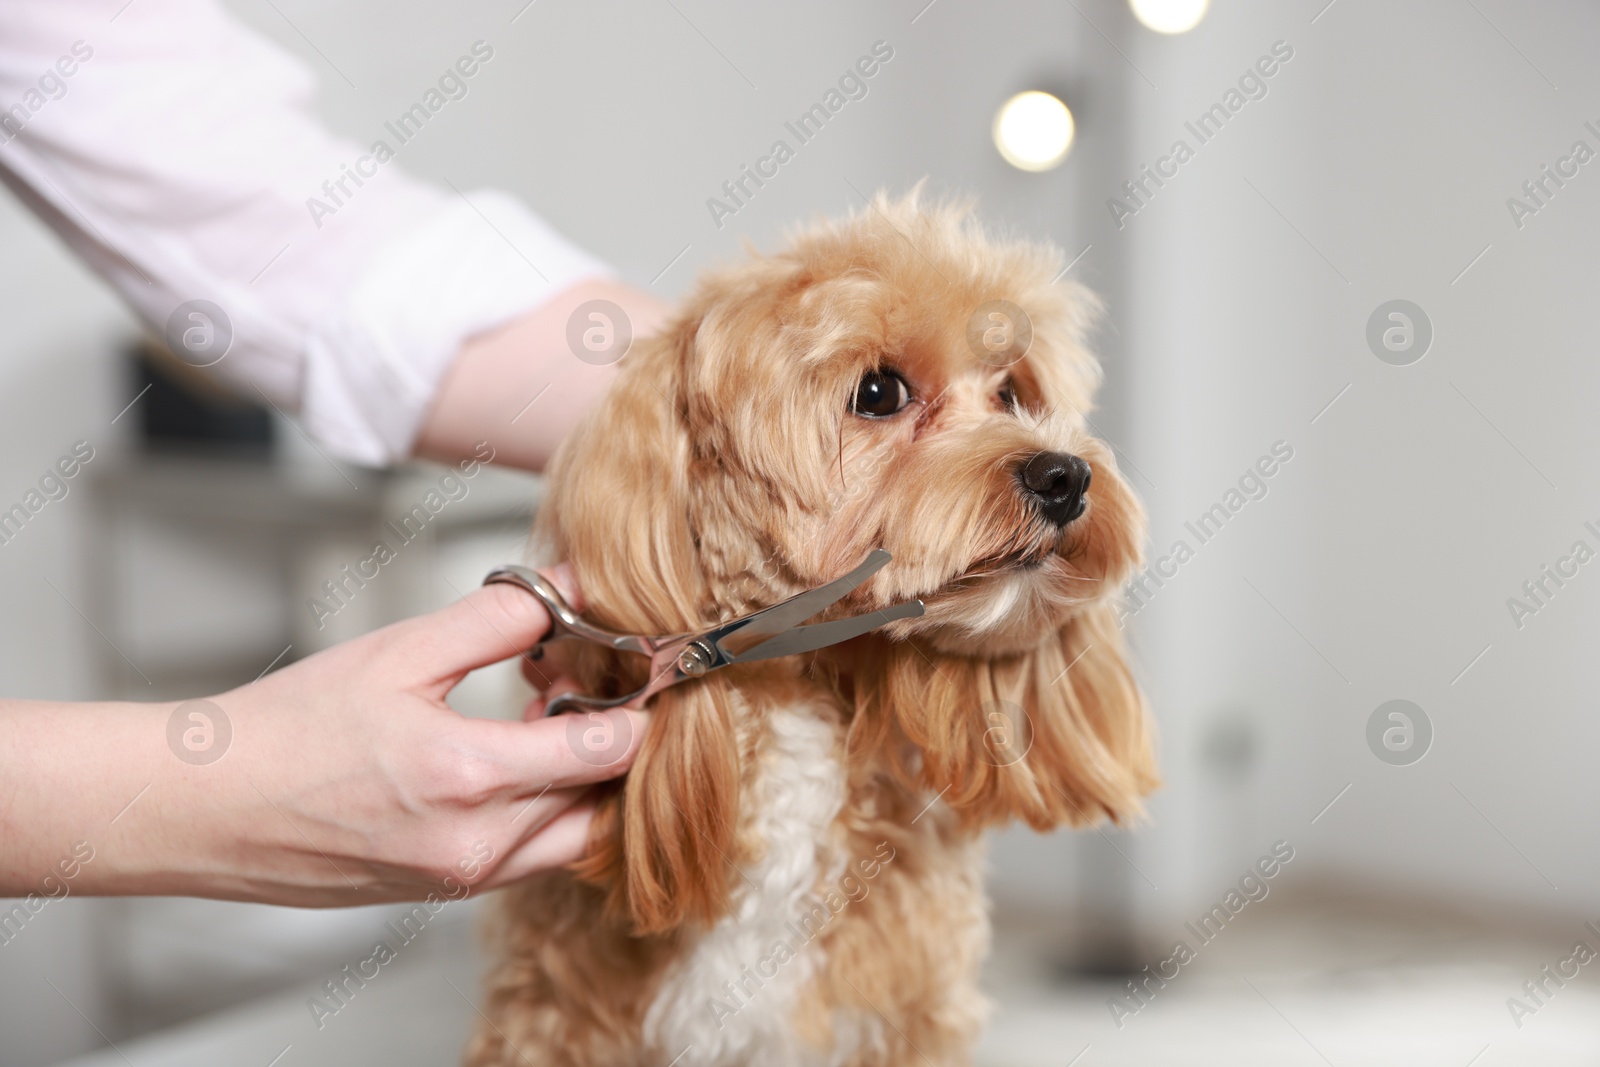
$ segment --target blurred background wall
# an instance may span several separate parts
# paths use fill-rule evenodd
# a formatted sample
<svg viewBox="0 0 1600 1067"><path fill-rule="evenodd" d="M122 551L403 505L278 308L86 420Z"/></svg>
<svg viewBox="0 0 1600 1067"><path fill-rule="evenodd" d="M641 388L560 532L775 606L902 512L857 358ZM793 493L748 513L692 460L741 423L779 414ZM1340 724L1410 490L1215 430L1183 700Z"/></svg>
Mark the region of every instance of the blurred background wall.
<svg viewBox="0 0 1600 1067"><path fill-rule="evenodd" d="M317 71L326 121L365 144L479 39L496 50L469 93L400 153L401 167L461 188L508 188L635 283L675 296L701 267L777 242L792 223L857 209L875 189L973 195L994 226L1061 245L1076 277L1106 296L1104 410L1094 418L1149 507L1152 560L1185 540L1194 554L1144 590L1130 626L1158 723L1166 781L1145 828L997 839L992 887L1001 911L1063 928L1062 966L1114 970L1150 962L1277 840L1296 849L1282 884L1373 902L1420 901L1474 909L1507 928L1549 924L1549 959L1600 909L1600 857L1591 845L1597 800L1594 638L1600 579L1584 567L1519 626L1506 602L1599 523L1593 342L1600 180L1587 165L1519 227L1506 202L1600 123L1599 11L1575 0L1219 2L1193 31L1166 37L1140 26L1122 1L755 6L703 1L617 4L231 0L229 7ZM91 474L0 551L0 672L8 695L75 699L158 689L193 694L247 681L289 643L295 659L329 638L440 604L517 551L537 487L509 475L335 635L307 631L303 600L366 522L305 503L346 474L396 503L429 475L332 471L280 426L274 491L317 519L288 559L197 519L205 500L163 504L158 485L210 484L137 449L124 350L139 331L124 310L12 199L0 205L0 500L9 503L79 439L96 447ZM103 1043L88 1017L118 1019L112 1039L225 999L291 979L381 922L381 915L315 916L209 903L66 901L0 950L0 1063L40 1065ZM705 204L879 40L895 54L852 102L735 216L717 226ZM1001 160L990 137L996 108L1025 88L1052 91L1074 111L1077 140L1058 170L1026 174ZM1394 299L1420 307L1433 336L1420 361L1384 362L1369 341L1369 318ZM1373 712L1399 698L1423 710L1432 741L1383 761L1368 739ZM1290 457L1204 542L1189 528L1276 447ZM1202 145L1191 125L1276 48L1276 72ZM120 653L87 620L103 604L94 568L139 578L115 597ZM1182 138L1195 152L1159 188L1141 177ZM485 714L512 698L505 678L462 700ZM77 1015L40 980L47 974L83 1012Z"/></svg>

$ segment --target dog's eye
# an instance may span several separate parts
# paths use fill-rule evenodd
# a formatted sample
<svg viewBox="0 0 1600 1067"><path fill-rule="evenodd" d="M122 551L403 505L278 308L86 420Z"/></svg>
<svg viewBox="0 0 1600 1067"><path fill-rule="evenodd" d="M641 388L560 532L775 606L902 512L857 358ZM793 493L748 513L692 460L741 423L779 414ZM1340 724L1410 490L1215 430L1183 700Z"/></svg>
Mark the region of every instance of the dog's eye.
<svg viewBox="0 0 1600 1067"><path fill-rule="evenodd" d="M871 418L882 418L894 415L905 408L910 400L909 387L899 375L885 371L870 371L861 379L851 408L855 414Z"/></svg>
<svg viewBox="0 0 1600 1067"><path fill-rule="evenodd" d="M996 394L996 398L1002 409L1009 410L1015 405L1015 398L1013 382L1008 378Z"/></svg>

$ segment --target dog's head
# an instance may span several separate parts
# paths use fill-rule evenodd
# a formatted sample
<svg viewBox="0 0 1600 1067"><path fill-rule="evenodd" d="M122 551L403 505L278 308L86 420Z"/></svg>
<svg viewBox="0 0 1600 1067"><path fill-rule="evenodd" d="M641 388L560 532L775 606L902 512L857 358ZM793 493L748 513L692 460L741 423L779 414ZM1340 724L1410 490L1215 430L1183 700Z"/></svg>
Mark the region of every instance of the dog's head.
<svg viewBox="0 0 1600 1067"><path fill-rule="evenodd" d="M595 620L639 632L679 632L756 608L838 577L881 546L894 560L839 607L849 615L919 596L927 613L823 656L851 716L849 759L942 795L970 826L1022 817L1037 828L1131 815L1154 780L1143 702L1127 668L1110 602L1139 559L1143 515L1106 445L1091 435L1086 417L1101 372L1084 339L1099 306L1085 289L1056 280L1062 263L1052 248L991 240L958 208L921 206L914 195L796 235L789 249L705 277L670 328L630 353L613 390L557 458L543 521L551 548L574 562ZM657 695L651 735L621 792L596 821L597 850L583 871L613 886L641 932L717 915L725 898L741 774L735 686L783 685L782 677L737 667ZM601 688L632 667L594 657L584 669L586 682Z"/></svg>

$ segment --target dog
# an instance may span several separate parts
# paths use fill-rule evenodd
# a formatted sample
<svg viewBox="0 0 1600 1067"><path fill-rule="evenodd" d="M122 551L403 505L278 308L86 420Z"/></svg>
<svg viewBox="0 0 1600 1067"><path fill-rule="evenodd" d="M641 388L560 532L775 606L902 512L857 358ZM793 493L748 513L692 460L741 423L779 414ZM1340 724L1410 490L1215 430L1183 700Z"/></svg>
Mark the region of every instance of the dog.
<svg viewBox="0 0 1600 1067"><path fill-rule="evenodd" d="M583 861L508 889L493 938L499 959L488 979L486 1017L466 1052L469 1067L966 1064L989 1009L976 981L988 940L981 832L1019 818L1036 829L1134 819L1157 780L1147 708L1126 658L1115 614L1116 592L1139 564L1144 526L1141 505L1085 419L1102 372L1085 343L1100 306L1084 287L1061 281L1058 250L987 235L965 204L924 203L919 191L795 233L787 249L708 274L665 330L628 353L612 389L553 461L536 534L550 556L572 561L593 622L630 633L681 633L766 606L844 574L881 546L893 561L835 609L849 615L920 597L927 613L822 652L733 667L656 694L648 734L626 779L605 787ZM587 693L622 693L644 682L639 658L592 647L575 652L574 672Z"/></svg>

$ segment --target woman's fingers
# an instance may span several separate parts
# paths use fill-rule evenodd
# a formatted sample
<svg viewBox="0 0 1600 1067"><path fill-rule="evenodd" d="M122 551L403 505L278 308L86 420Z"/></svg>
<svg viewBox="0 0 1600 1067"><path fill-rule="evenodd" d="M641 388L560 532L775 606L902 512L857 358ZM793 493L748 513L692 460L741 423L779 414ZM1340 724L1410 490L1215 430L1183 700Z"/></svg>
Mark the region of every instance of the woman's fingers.
<svg viewBox="0 0 1600 1067"><path fill-rule="evenodd" d="M387 652L399 677L411 679L430 695L440 699L470 671L524 654L548 634L550 619L542 601L525 590L509 584L499 583L478 588L446 608L396 624L382 632L392 637Z"/></svg>
<svg viewBox="0 0 1600 1067"><path fill-rule="evenodd" d="M586 605L581 589L578 584L575 573L569 563L562 562L553 566L536 568L537 572L543 575L553 583L566 601L575 611L582 612Z"/></svg>
<svg viewBox="0 0 1600 1067"><path fill-rule="evenodd" d="M474 590L460 600L436 612L402 622L393 628L402 669L421 674L421 680L442 696L470 671L521 655L531 682L543 689L537 678L550 676L525 654L550 633L550 616L541 600L524 589L508 583L497 583ZM557 588L574 609L581 610L583 600L570 567L564 564L540 570Z"/></svg>
<svg viewBox="0 0 1600 1067"><path fill-rule="evenodd" d="M562 810L537 833L515 848L496 868L486 887L492 888L514 882L537 872L563 866L581 858L587 853L589 829L596 809L596 802L591 798L586 798Z"/></svg>
<svg viewBox="0 0 1600 1067"><path fill-rule="evenodd" d="M516 782L547 783L553 788L581 785L617 778L630 767L641 745L650 720L650 713L623 709L602 711L580 711L521 723L485 719L463 720L462 726L476 733L482 750L494 754L494 759L507 766Z"/></svg>
<svg viewBox="0 0 1600 1067"><path fill-rule="evenodd" d="M543 646L537 657L529 656L523 658L520 665L524 677L533 688L542 691L550 689L554 679L571 673L571 652L575 643L571 641L556 641ZM538 572L550 580L572 608L581 613L585 603L570 564L562 563L552 567L536 568Z"/></svg>
<svg viewBox="0 0 1600 1067"><path fill-rule="evenodd" d="M589 789L587 785L558 787L547 786L528 795L515 798L510 803L510 828L520 842L539 832L562 812L585 798Z"/></svg>

